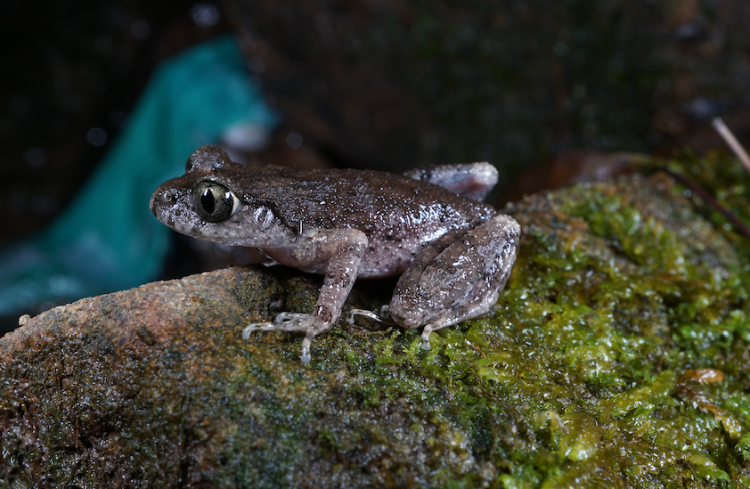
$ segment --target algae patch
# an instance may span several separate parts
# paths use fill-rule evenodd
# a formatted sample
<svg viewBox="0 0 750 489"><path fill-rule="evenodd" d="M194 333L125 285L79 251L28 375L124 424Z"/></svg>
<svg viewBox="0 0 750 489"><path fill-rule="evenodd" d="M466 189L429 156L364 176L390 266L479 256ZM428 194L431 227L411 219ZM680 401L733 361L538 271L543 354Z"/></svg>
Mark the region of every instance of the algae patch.
<svg viewBox="0 0 750 489"><path fill-rule="evenodd" d="M501 297L492 326L488 321L475 374L486 390L503 403L492 409L515 412L515 426L525 426L525 434L507 438L505 444L523 447L505 455L507 473L500 477L506 487L723 487L748 487L750 482L747 452L749 370L747 305L748 275L730 238L701 216L662 174L647 178L637 176L610 183L580 185L522 202L513 212L526 232L509 288ZM695 368L716 369L725 375L720 381L702 386L682 374Z"/></svg>

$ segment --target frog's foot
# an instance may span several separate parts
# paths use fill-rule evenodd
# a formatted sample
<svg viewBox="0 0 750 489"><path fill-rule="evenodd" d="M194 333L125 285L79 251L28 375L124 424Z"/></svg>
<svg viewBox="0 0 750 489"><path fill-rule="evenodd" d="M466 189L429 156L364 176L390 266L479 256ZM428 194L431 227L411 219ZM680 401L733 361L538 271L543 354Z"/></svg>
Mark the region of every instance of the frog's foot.
<svg viewBox="0 0 750 489"><path fill-rule="evenodd" d="M346 316L346 321L350 324L354 324L355 318L357 316L361 316L380 323L389 323L393 322L389 314L389 305L382 305L379 314L365 309L351 309Z"/></svg>
<svg viewBox="0 0 750 489"><path fill-rule="evenodd" d="M318 316L308 314L283 312L277 315L273 322L255 323L249 325L244 328L242 334L243 339L247 340L253 332L258 331L266 332L271 331L298 332L305 332L306 335L303 341L301 359L304 364L309 364L311 357L310 348L312 340L315 336L331 329L332 325L325 322Z"/></svg>
<svg viewBox="0 0 750 489"><path fill-rule="evenodd" d="M277 315L273 322L266 322L250 324L243 329L242 337L246 340L249 339L251 334L256 331L284 331L297 332L301 331L306 332L308 327L303 324L303 320L311 315L305 314L284 312Z"/></svg>

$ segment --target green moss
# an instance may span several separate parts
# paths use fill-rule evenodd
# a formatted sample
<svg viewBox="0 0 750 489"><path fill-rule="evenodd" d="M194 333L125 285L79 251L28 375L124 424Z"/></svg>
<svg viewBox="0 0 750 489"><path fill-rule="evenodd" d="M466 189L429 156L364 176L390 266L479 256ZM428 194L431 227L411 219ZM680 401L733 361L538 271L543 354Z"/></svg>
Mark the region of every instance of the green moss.
<svg viewBox="0 0 750 489"><path fill-rule="evenodd" d="M736 252L727 239L692 210L690 204L662 189L661 176L649 181L638 177L613 184L584 185L557 192L551 200L532 199L513 212L524 227L525 234L517 267L493 319L470 321L467 325L437 332L433 351L420 356L413 332L395 333L379 347L379 362L399 366L397 340L411 336L410 344L402 343L401 360L425 376L448 385L453 400L469 405L468 398L485 409L483 418L494 425L491 452L480 452L499 469L497 482L507 487L624 487L698 483L702 487L739 487L750 482L746 475L747 437L732 445L750 426L742 393L748 386L746 281ZM713 411L678 393L681 372L700 367L722 369L726 375L719 391L704 394Z"/></svg>
<svg viewBox="0 0 750 489"><path fill-rule="evenodd" d="M248 319L243 308L256 308L250 320L264 320L278 309L309 311L320 281L291 272L251 274L236 292L242 305L230 313L218 310L227 302L213 291L187 315L194 319L163 343L157 331L136 329L133 335L142 347L122 350L117 327L60 339L56 349L28 354L30 362L40 357L53 359L41 373L18 357L6 361L0 391L0 414L18 413L18 397L40 399L29 408L48 414L43 454L23 452L22 428L8 428L3 434L3 462L17 482L28 460L40 461L51 484L91 485L92 477L116 477L106 466L129 467L126 477L147 479L162 474L166 486L181 481L225 487L494 487L517 488L598 487L750 487L750 368L747 246L702 206L694 207L663 174L567 188L544 197L531 197L511 210L523 227L517 265L493 315L434 332L430 352L421 349L420 331L379 328L364 320L352 326L341 324L313 342L313 362L306 367L299 362L300 336L271 332L243 342L237 333ZM92 454L116 452L121 465L97 466ZM735 187L749 180L743 177L725 194L728 205L745 198ZM359 283L352 298L367 296L366 308L377 304ZM65 389L51 397L50 371ZM690 166L712 162L690 159ZM51 348L34 341L29 348Z"/></svg>

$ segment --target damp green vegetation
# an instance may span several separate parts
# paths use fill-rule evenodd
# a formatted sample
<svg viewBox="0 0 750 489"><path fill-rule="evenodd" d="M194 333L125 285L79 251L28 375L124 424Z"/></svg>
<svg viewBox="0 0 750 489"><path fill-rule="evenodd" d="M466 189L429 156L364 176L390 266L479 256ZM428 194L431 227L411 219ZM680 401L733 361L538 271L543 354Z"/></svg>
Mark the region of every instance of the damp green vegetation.
<svg viewBox="0 0 750 489"><path fill-rule="evenodd" d="M750 488L750 324L748 246L717 214L662 172L579 186L528 198L508 209L523 226L517 264L493 315L432 333L432 350L422 351L419 331L385 328L362 319L350 326L343 321L313 343L313 361L306 367L299 360L301 337L285 333L256 334L249 342L239 339L243 321L267 318L280 310L307 312L316 299L319 280L291 271L250 273L236 292L239 302L230 307L216 285L206 300L184 300L185 313L195 325L181 327L171 309L165 312L172 329L166 343L157 338L165 332L136 330L141 346L122 349L110 333L94 332L74 336L53 355L46 350L5 361L0 389L0 422L3 450L0 479L10 487L35 487L39 481L27 472L32 460L50 485L141 487L140 481L163 481L164 487L300 487L601 488ZM730 158L687 156L664 164L672 171L690 174L747 221L748 178ZM393 284L359 282L347 307L376 308ZM32 454L25 427L33 425L42 440ZM35 425L31 415L41 411L49 420Z"/></svg>
<svg viewBox="0 0 750 489"><path fill-rule="evenodd" d="M636 176L614 182L576 186L521 202L512 211L525 228L518 263L493 317L469 322L432 335L433 350L421 352L417 333L393 329L372 345L373 359L356 348L366 340L348 334L338 341L334 354L318 355L315 369L345 368L369 379L359 404L370 409L392 409L392 403L407 403L420 431L410 436L425 436L439 420L460 429L461 437L443 443L465 444L475 462L471 471L455 481L456 471L436 472L432 483L482 485L511 488L532 487L750 487L750 381L750 326L747 296L750 286L747 240L736 235L713 210L663 174ZM734 160L715 157L700 159L689 156L669 163L670 170L690 173L746 219L749 178Z"/></svg>
<svg viewBox="0 0 750 489"><path fill-rule="evenodd" d="M311 466L310 475L328 473L325 464L339 464L347 481L397 486L538 488L585 487L710 487L733 488L750 487L750 344L748 245L711 210L662 173L604 183L580 185L525 200L510 210L524 228L517 265L492 317L474 320L433 334L431 351L421 351L419 333L396 328L380 331L341 327L316 341L311 368L283 372L258 366L262 372L240 370L244 379L265 378L276 402L261 409L299 420L288 436L316 440L302 451ZM667 163L671 170L691 173L746 220L749 179L732 159L686 157ZM299 452L275 460L291 469Z"/></svg>
<svg viewBox="0 0 750 489"><path fill-rule="evenodd" d="M724 153L714 152L700 157L687 150L684 155L670 161L656 163L663 164L671 171L679 174L699 185L703 188L725 209L744 222L746 226L750 223L750 193L746 192L750 184L750 174L747 169L733 158L727 157ZM688 189L680 188L695 203L701 214L711 221L715 226L734 247L743 262L748 263L750 248L747 238L743 237L721 213Z"/></svg>
<svg viewBox="0 0 750 489"><path fill-rule="evenodd" d="M659 172L648 178L637 176L610 183L580 185L522 203L514 213L526 232L512 282L500 301L492 327L477 321L466 336L483 357L476 362L475 381L500 401L492 410L512 413L518 436L504 427L499 430L512 449L500 456L507 472L499 476L505 487L750 487L750 472L747 460L750 356L747 294L750 289L747 260L748 240L737 235L713 209L685 197L690 193ZM687 155L668 164L672 171L690 174L748 222L747 198L750 178L736 161L716 156L700 159Z"/></svg>

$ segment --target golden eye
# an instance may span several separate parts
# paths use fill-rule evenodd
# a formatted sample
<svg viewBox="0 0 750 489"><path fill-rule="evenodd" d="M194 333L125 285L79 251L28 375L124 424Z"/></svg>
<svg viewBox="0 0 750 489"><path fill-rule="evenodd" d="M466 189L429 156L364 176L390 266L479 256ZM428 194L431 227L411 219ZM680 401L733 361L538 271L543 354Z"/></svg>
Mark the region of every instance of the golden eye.
<svg viewBox="0 0 750 489"><path fill-rule="evenodd" d="M235 196L233 192L223 185L210 181L200 181L195 188L195 207L198 214L202 219L208 222L215 223L226 221L232 216L239 206L239 199Z"/></svg>

